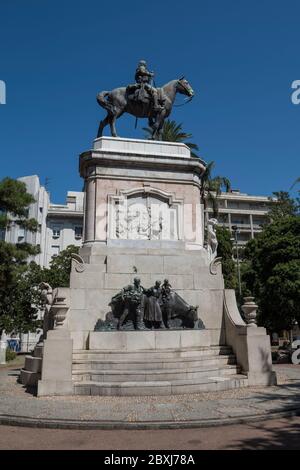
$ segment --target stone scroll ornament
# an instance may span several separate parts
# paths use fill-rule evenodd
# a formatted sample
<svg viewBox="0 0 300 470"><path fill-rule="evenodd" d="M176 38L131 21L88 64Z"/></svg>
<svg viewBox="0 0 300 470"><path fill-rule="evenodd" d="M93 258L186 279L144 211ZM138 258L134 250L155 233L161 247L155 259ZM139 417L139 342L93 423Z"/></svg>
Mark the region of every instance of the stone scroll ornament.
<svg viewBox="0 0 300 470"><path fill-rule="evenodd" d="M106 314L105 320L99 319L95 327L95 331L130 330L173 329L204 329L205 327L201 319L198 318L197 310L198 306L195 307L190 305L176 292L172 288L168 280L166 278L163 283L156 281L154 286L147 289L142 286L139 278L135 278L133 284L126 286L112 298L110 303L111 311Z"/></svg>
<svg viewBox="0 0 300 470"><path fill-rule="evenodd" d="M74 267L76 272L81 273L85 270L85 265L84 261L81 256L75 253L72 253L71 255L72 263L74 263Z"/></svg>

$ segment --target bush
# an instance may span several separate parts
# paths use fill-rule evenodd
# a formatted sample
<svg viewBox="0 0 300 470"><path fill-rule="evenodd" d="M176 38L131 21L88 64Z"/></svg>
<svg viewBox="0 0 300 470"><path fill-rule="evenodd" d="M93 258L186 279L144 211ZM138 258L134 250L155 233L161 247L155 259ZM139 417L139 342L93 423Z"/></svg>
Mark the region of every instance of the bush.
<svg viewBox="0 0 300 470"><path fill-rule="evenodd" d="M8 348L6 350L6 361L8 362L13 360L17 357L17 353L14 351Z"/></svg>

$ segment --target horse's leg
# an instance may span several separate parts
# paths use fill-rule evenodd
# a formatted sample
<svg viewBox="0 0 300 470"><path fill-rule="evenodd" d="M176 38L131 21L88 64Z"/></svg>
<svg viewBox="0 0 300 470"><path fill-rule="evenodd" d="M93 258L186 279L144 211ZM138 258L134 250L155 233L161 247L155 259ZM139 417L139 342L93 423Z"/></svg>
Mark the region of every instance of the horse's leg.
<svg viewBox="0 0 300 470"><path fill-rule="evenodd" d="M159 122L158 117L152 124L151 126L152 130L152 137L151 135L152 140L156 140L157 138L159 126Z"/></svg>
<svg viewBox="0 0 300 470"><path fill-rule="evenodd" d="M124 111L125 112L123 108L122 110L113 115L111 115L109 123L110 125L111 131L111 135L114 137L118 137L116 129L116 120L123 115Z"/></svg>
<svg viewBox="0 0 300 470"><path fill-rule="evenodd" d="M114 137L118 137L115 124L116 123L116 119L120 116L114 115L112 117L111 115L110 123L109 121L111 131L111 135Z"/></svg>
<svg viewBox="0 0 300 470"><path fill-rule="evenodd" d="M105 118L104 120L100 121L99 127L98 129L97 138L101 137L102 136L104 127L108 124L109 124L110 118L109 113Z"/></svg>
<svg viewBox="0 0 300 470"><path fill-rule="evenodd" d="M160 140L162 140L163 131L163 127L164 121L163 121L160 126L157 132L158 132L158 140L162 141Z"/></svg>
<svg viewBox="0 0 300 470"><path fill-rule="evenodd" d="M165 116L165 112L164 110L159 114L158 114L152 126L153 131L152 135L152 139L162 140L163 125L164 123Z"/></svg>

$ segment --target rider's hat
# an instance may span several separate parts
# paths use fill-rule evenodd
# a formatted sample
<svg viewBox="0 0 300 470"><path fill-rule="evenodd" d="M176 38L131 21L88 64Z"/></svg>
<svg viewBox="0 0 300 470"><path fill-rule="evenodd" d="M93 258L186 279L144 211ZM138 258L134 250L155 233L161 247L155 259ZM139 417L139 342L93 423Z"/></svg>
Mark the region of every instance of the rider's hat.
<svg viewBox="0 0 300 470"><path fill-rule="evenodd" d="M139 62L139 66L140 65L146 66L146 61L144 60L140 60Z"/></svg>

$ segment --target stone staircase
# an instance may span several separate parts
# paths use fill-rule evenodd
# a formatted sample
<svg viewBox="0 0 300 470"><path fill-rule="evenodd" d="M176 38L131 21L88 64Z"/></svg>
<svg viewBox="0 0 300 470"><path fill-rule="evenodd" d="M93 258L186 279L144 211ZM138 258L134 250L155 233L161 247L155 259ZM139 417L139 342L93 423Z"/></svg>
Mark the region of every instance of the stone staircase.
<svg viewBox="0 0 300 470"><path fill-rule="evenodd" d="M79 395L101 395L128 396L185 394L209 391L218 391L248 386L247 376L240 373L240 368L236 363L236 359L231 349L225 346L202 347L167 349L162 351L156 350L122 351L80 350L73 352L73 361L72 374L74 385L74 394Z"/></svg>
<svg viewBox="0 0 300 470"><path fill-rule="evenodd" d="M25 356L25 361L24 368L20 372L20 381L23 385L28 386L36 386L38 381L41 377L41 371L43 351L43 344L37 344L31 356Z"/></svg>

